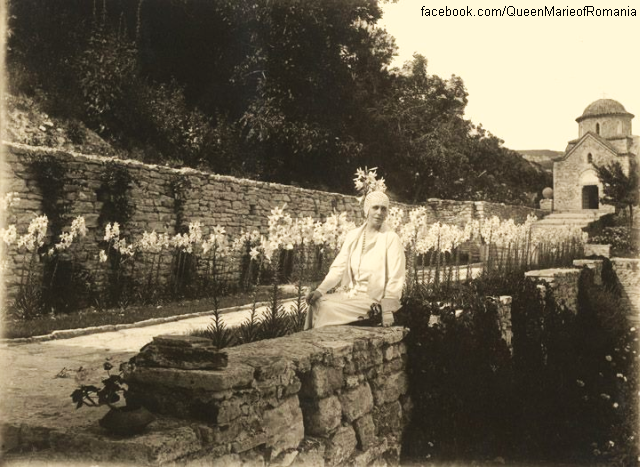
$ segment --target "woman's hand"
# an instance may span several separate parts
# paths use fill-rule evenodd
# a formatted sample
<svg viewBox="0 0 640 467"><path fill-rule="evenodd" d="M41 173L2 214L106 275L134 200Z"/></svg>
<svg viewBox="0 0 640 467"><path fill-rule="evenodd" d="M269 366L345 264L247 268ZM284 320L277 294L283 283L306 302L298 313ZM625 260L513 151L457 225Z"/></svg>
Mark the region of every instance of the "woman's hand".
<svg viewBox="0 0 640 467"><path fill-rule="evenodd" d="M320 293L317 289L312 291L311 291L306 295L305 299L306 303L310 306L314 304L322 295L321 291Z"/></svg>

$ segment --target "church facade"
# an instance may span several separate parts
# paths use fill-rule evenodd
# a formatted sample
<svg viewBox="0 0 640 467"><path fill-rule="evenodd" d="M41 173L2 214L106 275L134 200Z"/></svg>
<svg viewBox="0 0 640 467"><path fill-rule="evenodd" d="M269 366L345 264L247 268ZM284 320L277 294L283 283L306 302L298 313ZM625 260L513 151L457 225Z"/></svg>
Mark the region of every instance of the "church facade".
<svg viewBox="0 0 640 467"><path fill-rule="evenodd" d="M569 142L562 157L555 160L553 170L554 210L561 211L594 210L612 212L614 207L601 204L600 199L603 193L602 185L593 166L607 164L613 161L618 161L625 171L629 171L629 160L638 156L640 144L640 137L632 135L632 121L634 115L626 111L623 105L613 99L600 99L590 104L576 120L579 125L579 137Z"/></svg>

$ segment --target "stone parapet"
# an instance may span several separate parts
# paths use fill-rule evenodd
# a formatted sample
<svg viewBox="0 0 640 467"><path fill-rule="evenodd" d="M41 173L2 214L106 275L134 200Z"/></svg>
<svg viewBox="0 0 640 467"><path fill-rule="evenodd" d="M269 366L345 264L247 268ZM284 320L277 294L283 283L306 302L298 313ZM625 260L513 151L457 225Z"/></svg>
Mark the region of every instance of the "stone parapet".
<svg viewBox="0 0 640 467"><path fill-rule="evenodd" d="M610 256L611 245L607 244L592 244L588 243L584 245L584 256L601 256L609 258Z"/></svg>
<svg viewBox="0 0 640 467"><path fill-rule="evenodd" d="M614 272L615 272L622 290L622 300L624 305L630 313L637 318L640 317L640 259L618 258L612 258L611 261Z"/></svg>
<svg viewBox="0 0 640 467"><path fill-rule="evenodd" d="M550 212L553 211L553 199L541 199L540 202L540 208L541 210Z"/></svg>
<svg viewBox="0 0 640 467"><path fill-rule="evenodd" d="M398 463L403 430L409 418L408 379L405 371L406 345L402 342L407 330L399 327L383 328L371 327L337 326L303 332L281 338L261 341L227 349L228 365L220 370L189 369L184 361L176 368L167 367L168 358L161 358L162 367L146 354L157 355L157 350L143 349L136 359L135 369L127 375L131 395L141 400L163 420L168 419L198 433L198 441L188 453L179 454L183 460L236 465L250 462L262 465L368 465L374 462ZM178 337L174 348L183 349L191 344ZM172 348L169 335L157 340L166 348ZM181 355L195 355L200 365L201 353L181 351ZM208 348L198 339L194 348ZM175 459L171 465L180 465L180 459ZM161 461L149 465L164 465ZM150 435L154 428L153 424L149 428Z"/></svg>
<svg viewBox="0 0 640 467"><path fill-rule="evenodd" d="M545 283L544 290L550 289L553 293L556 303L561 306L564 306L573 313L577 313L577 302L579 278L582 271L580 269L568 268L553 268L551 269L527 271L525 277L535 280L539 280Z"/></svg>
<svg viewBox="0 0 640 467"><path fill-rule="evenodd" d="M574 260L573 263L574 267L583 268L589 270L592 275L594 285L602 285L602 276L603 260L587 259L582 259L580 260Z"/></svg>

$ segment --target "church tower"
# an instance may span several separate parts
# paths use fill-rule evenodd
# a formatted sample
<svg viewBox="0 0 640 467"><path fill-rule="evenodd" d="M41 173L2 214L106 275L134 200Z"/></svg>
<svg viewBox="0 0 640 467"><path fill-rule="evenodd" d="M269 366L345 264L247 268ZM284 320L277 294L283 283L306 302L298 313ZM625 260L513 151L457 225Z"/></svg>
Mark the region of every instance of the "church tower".
<svg viewBox="0 0 640 467"><path fill-rule="evenodd" d="M576 120L579 125L579 134L577 139L569 141L563 156L554 162L554 211L597 210L603 212L612 212L614 207L600 204L599 199L602 195L602 185L593 166L607 164L613 161L618 161L626 172L629 168L629 159L638 155L639 138L632 135L632 121L634 115L626 111L623 105L613 99L599 99L587 106L582 114Z"/></svg>

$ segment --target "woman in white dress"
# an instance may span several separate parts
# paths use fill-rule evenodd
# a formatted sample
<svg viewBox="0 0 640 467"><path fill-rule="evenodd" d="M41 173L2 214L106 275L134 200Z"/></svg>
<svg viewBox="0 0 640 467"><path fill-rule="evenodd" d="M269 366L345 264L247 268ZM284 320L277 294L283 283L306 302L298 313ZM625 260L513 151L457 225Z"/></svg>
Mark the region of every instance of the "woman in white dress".
<svg viewBox="0 0 640 467"><path fill-rule="evenodd" d="M390 326L393 322L393 313L399 309L405 278L405 255L399 236L384 223L389 210L389 198L379 190L367 194L364 203L365 224L347 233L344 242L327 275L321 284L307 295L306 300L310 306L306 322L305 329L350 323L367 318L372 304L379 304L382 310L383 326ZM326 292L340 284L341 290L330 295Z"/></svg>

